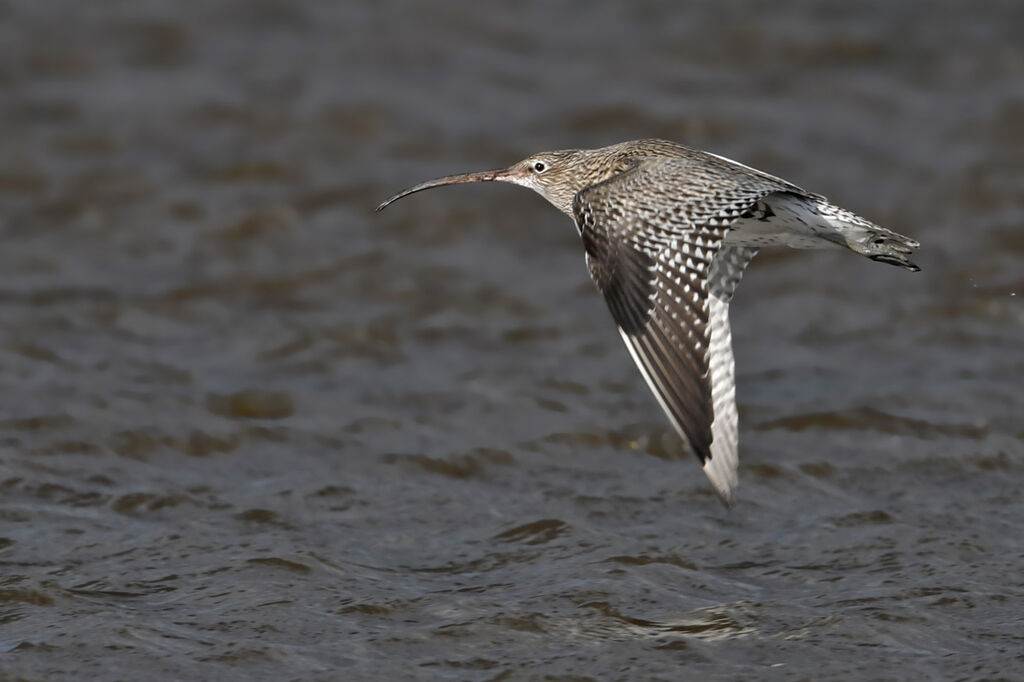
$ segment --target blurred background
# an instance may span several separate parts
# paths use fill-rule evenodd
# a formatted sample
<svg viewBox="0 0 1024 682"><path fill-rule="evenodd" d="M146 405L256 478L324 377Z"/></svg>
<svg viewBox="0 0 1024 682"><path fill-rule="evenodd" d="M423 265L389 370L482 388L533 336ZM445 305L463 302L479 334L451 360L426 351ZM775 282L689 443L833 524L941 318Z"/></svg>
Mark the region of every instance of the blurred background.
<svg viewBox="0 0 1024 682"><path fill-rule="evenodd" d="M1024 6L1019 2L771 2L496 3L296 0L0 1L0 652L0 677L32 679L686 679L1013 679L1023 675L1024 403ZM532 193L503 185L460 186L416 195L377 215L372 207L399 189L437 175L499 167L543 149L601 146L638 137L665 137L773 172L922 243L915 274L838 252L761 252L732 303L741 414L740 505L727 512L677 442L639 376L588 278L573 225Z"/></svg>

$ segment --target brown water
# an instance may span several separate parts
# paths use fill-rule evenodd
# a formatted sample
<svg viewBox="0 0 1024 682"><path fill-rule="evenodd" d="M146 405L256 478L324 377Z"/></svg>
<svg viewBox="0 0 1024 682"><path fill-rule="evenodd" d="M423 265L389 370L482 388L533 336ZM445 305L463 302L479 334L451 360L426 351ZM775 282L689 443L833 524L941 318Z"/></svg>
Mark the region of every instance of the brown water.
<svg viewBox="0 0 1024 682"><path fill-rule="evenodd" d="M129 679L558 679L1024 679L1024 40L1024 4L1009 2L729 3L550 3L3 0L0 10L0 679ZM733 157L803 185L922 243L917 275L841 252L761 254L733 301L742 442L740 505L731 513L718 504L696 462L677 457L678 445L630 360L587 276L573 226L530 192L503 186L453 187L410 197L381 215L371 209L395 190L436 175L501 166L541 149L600 145L643 136L662 136Z"/></svg>

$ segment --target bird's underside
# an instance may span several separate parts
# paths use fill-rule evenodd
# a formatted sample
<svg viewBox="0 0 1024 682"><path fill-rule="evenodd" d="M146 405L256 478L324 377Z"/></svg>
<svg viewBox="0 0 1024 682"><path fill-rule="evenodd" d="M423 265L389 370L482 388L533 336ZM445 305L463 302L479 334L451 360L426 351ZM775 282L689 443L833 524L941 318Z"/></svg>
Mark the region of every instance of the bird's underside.
<svg viewBox="0 0 1024 682"><path fill-rule="evenodd" d="M761 246L789 246L799 248L845 246L877 260L917 269L906 257L917 243L871 223L789 183L713 156L698 166L689 158L647 157L616 176L579 191L573 204L574 217L585 247L588 267L595 284L604 296L630 354L673 426L697 457L722 501L733 504L737 481L738 422L728 304L746 267Z"/></svg>

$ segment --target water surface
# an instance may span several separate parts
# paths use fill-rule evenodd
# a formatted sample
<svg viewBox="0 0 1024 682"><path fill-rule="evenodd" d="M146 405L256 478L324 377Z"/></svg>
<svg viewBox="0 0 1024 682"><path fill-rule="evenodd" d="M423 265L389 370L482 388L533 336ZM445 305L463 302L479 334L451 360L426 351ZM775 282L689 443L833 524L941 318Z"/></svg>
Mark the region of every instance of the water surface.
<svg viewBox="0 0 1024 682"><path fill-rule="evenodd" d="M1019 3L838 3L675 3L641 2L600 10L585 2L499 4L293 1L100 3L10 0L0 3L0 481L0 676L27 679L707 679L1018 679L1023 676L1024 384L1024 13ZM678 444L631 362L588 278L573 225L530 192L503 186L465 186L418 194L377 215L372 207L398 189L437 175L502 166L541 149L602 145L654 135L712 150L793 180L922 243L917 275L844 253L762 253L750 268L733 304L743 454L739 506L728 512Z"/></svg>

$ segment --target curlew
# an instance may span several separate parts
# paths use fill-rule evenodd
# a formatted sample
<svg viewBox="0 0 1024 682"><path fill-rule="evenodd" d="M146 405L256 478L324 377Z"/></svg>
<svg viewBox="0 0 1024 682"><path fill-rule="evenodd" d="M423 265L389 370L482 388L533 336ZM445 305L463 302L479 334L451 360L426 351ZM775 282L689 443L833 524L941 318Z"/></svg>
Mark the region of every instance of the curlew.
<svg viewBox="0 0 1024 682"><path fill-rule="evenodd" d="M760 247L846 248L874 260L918 271L908 258L919 242L879 226L789 182L728 159L668 141L651 139L625 142L597 149L552 151L535 154L504 169L447 176L408 188L379 205L377 211L414 192L450 184L494 181L530 187L573 220L582 242L590 275L604 297L629 353L676 431L699 460L719 497L730 507L734 502L738 478L738 420L728 306L743 272Z"/></svg>

